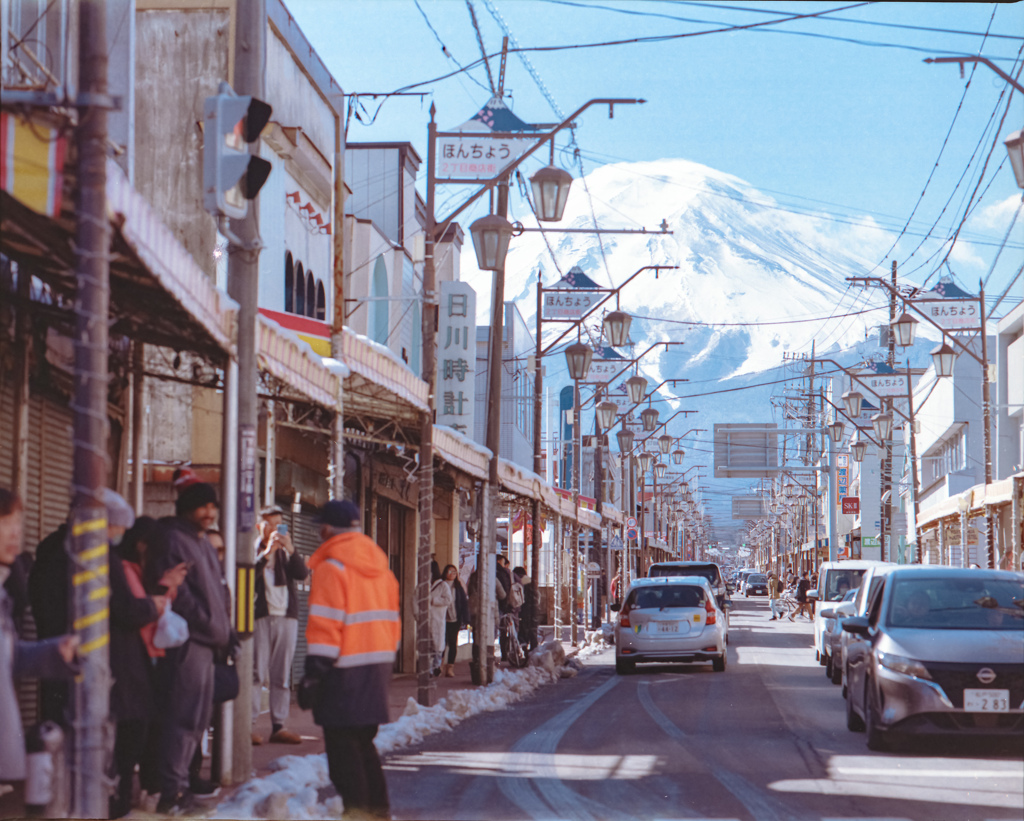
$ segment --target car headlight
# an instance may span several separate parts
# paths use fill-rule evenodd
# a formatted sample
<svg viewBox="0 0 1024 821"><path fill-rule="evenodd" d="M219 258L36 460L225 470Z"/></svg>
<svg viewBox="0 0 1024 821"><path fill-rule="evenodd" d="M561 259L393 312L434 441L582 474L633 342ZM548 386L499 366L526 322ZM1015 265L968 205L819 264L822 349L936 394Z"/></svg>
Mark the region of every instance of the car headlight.
<svg viewBox="0 0 1024 821"><path fill-rule="evenodd" d="M878 660L880 665L896 672L924 679L931 679L930 675L925 667L921 662L895 654L882 652L878 652Z"/></svg>

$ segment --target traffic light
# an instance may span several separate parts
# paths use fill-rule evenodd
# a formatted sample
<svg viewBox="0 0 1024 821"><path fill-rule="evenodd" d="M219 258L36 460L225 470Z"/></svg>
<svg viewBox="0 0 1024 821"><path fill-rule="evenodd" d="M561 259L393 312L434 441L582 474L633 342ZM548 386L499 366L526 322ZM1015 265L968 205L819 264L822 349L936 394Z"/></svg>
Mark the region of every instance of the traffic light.
<svg viewBox="0 0 1024 821"><path fill-rule="evenodd" d="M248 211L248 200L254 199L270 175L271 163L260 157L249 153L249 145L258 139L261 132L269 120L272 110L270 104L249 96L237 96L227 83L221 83L219 94L204 101L203 205L209 213L239 219L245 217Z"/></svg>

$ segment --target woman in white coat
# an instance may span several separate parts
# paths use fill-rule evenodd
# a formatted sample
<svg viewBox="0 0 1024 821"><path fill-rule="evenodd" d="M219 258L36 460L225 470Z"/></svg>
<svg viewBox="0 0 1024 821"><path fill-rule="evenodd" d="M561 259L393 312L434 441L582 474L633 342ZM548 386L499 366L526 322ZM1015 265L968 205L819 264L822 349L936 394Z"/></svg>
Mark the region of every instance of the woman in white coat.
<svg viewBox="0 0 1024 821"><path fill-rule="evenodd" d="M448 609L454 602L454 596L452 588L441 576L435 563L432 575L432 583L429 601L429 617L430 633L433 655L433 676L439 676L441 672L441 662L445 644L446 623Z"/></svg>

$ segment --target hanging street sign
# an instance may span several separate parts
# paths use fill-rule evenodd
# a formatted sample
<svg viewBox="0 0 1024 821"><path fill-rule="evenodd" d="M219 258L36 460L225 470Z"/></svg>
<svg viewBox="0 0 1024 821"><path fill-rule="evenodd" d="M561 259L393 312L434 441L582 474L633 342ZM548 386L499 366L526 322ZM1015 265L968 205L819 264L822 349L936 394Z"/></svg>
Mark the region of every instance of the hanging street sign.
<svg viewBox="0 0 1024 821"><path fill-rule="evenodd" d="M495 178L537 144L544 133L517 117L500 98L492 98L469 120L450 132L437 132L434 174L436 182L442 183L483 181Z"/></svg>
<svg viewBox="0 0 1024 821"><path fill-rule="evenodd" d="M582 382L587 383L606 383L617 374L624 370L624 367L629 364L627 360L619 359L593 359L588 373Z"/></svg>
<svg viewBox="0 0 1024 821"><path fill-rule="evenodd" d="M437 424L447 426L466 436L473 437L475 413L476 321L475 290L464 281L445 281L440 284L440 303L438 312L437 393Z"/></svg>
<svg viewBox="0 0 1024 821"><path fill-rule="evenodd" d="M920 310L930 319L944 330L980 330L980 316L979 299L917 299L911 300L911 304Z"/></svg>
<svg viewBox="0 0 1024 821"><path fill-rule="evenodd" d="M888 397L907 396L909 392L908 376L904 373L878 373L870 371L857 373L858 380L876 395Z"/></svg>
<svg viewBox="0 0 1024 821"><path fill-rule="evenodd" d="M837 487L837 495L841 497L846 495L848 491L849 477L849 454L841 453L836 455Z"/></svg>
<svg viewBox="0 0 1024 821"><path fill-rule="evenodd" d="M546 321L551 320L577 320L581 318L606 296L607 290L581 290L544 289L542 303L542 319Z"/></svg>

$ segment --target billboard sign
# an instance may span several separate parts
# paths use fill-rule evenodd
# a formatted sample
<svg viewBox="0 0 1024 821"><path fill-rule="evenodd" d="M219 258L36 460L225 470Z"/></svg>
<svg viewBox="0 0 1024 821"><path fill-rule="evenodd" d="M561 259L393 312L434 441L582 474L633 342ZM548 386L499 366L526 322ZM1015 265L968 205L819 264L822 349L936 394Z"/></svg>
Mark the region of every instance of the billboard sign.
<svg viewBox="0 0 1024 821"><path fill-rule="evenodd" d="M860 501L859 497L843 497L841 500L841 510L844 515L857 515L860 511Z"/></svg>
<svg viewBox="0 0 1024 821"><path fill-rule="evenodd" d="M476 298L474 289L462 281L446 281L441 283L438 315L437 396L437 424L447 426L468 437L474 436L476 368Z"/></svg>

